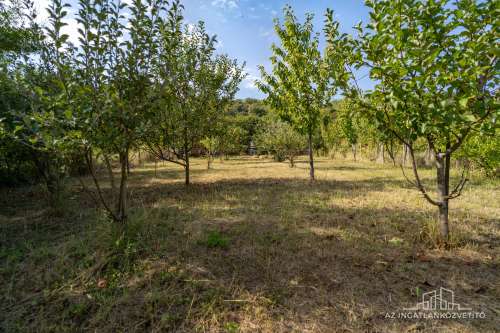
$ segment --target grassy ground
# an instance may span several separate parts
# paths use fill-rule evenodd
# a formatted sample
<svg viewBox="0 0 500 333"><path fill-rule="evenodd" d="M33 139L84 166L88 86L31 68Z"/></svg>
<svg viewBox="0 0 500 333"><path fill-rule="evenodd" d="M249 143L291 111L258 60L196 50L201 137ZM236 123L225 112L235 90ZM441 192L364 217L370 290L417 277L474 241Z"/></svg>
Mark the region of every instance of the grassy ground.
<svg viewBox="0 0 500 333"><path fill-rule="evenodd" d="M45 209L42 192L36 189L0 190L0 331L67 332L88 331L105 332L341 332L495 332L499 326L500 298L499 259L500 237L500 190L498 182L473 179L462 196L451 204L451 227L454 234L452 250L436 249L434 228L435 210L416 191L404 182L400 169L364 162L317 160L317 182L309 184L307 164L303 161L295 168L263 159L244 158L214 163L214 170L206 171L206 161L195 159L192 173L193 185L186 189L183 184L183 171L172 165L160 166L156 176L153 165L132 169L130 190L132 203L129 225L124 231L107 221L77 184L69 185L62 212L56 213ZM466 320L402 320L386 318L386 313L400 311L419 302L421 293L443 286L455 291L456 301L486 315L486 319ZM422 175L430 185L433 178L429 170Z"/></svg>

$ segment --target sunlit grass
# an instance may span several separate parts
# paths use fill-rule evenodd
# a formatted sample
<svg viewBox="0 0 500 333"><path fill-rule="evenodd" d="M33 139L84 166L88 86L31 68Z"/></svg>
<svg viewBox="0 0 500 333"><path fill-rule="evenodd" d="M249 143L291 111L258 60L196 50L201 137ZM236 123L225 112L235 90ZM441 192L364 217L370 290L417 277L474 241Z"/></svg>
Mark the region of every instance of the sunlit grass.
<svg viewBox="0 0 500 333"><path fill-rule="evenodd" d="M454 290L462 303L487 314L487 319L472 321L429 321L419 324L422 331L486 332L495 330L499 304L498 272L500 200L499 183L474 175L462 197L452 202L450 214L454 246L447 251L434 245L436 211L405 180L398 168L369 162L317 159L317 181L310 184L305 159L292 169L286 164L258 158L240 158L214 162L212 170L206 170L206 160L193 160L192 185L187 189L183 183L183 170L171 164L158 164L156 174L154 164L134 165L130 184L131 206L129 225L125 230L114 226L106 220L76 183L68 185L69 194L63 217L51 217L44 213L40 191L25 189L11 192L5 202L8 213L1 216L1 329L8 331L73 331L81 329L103 332L127 331L290 332L406 331L416 327L414 322L389 321L382 315L387 311L397 311L418 301L414 289L430 290L443 286ZM434 187L432 170L422 170L422 176L430 190Z"/></svg>

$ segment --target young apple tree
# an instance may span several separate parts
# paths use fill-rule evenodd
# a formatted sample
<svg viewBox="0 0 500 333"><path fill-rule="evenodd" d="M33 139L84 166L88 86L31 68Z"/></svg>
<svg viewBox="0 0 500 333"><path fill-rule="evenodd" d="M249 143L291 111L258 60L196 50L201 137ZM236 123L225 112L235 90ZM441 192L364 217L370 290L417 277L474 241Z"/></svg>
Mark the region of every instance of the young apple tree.
<svg viewBox="0 0 500 333"><path fill-rule="evenodd" d="M360 66L369 66L371 79L377 82L374 90L364 95L358 92L359 101L369 111L381 129L401 141L408 149L412 162L415 179L413 183L421 192L427 201L438 208L440 232L445 243L449 237L449 226L448 217L449 201L460 196L467 181L465 168L461 178L455 186L450 187L450 172L452 156L473 132L492 132L498 127L496 120L500 114L498 103L499 74L498 69L498 2L493 0L478 1L470 0L434 0L430 1L416 0L391 0L379 1L369 0L365 2L370 9L370 23L363 28L359 27L360 32L358 60ZM437 178L437 198L433 198L424 186L418 172L414 149L417 139L424 139L434 155ZM367 102L369 98L378 101L377 106Z"/></svg>
<svg viewBox="0 0 500 333"><path fill-rule="evenodd" d="M190 185L190 156L193 148L205 137L210 135L212 128L223 115L224 107L231 101L238 90L238 85L244 77L243 72L243 67L238 64L236 60L229 59L226 55L215 55L215 48L216 39L207 34L203 22L195 26L187 25L182 31L182 17L179 13L171 17L167 28L160 41L160 49L170 50L160 58L157 70L158 75L157 86L160 98L151 112L149 126L144 136L144 143L150 153L160 159L181 165L185 171L185 184Z"/></svg>
<svg viewBox="0 0 500 333"><path fill-rule="evenodd" d="M304 149L307 145L306 138L287 123L277 119L276 115L270 114L263 118L262 124L256 134L255 139L258 151L272 154L276 160L280 162L288 159L291 168L295 167L295 159Z"/></svg>
<svg viewBox="0 0 500 333"><path fill-rule="evenodd" d="M200 141L200 143L205 149L207 153L207 170L211 169L211 168L213 157L215 153L219 146L219 141L217 137L213 136L208 136L206 137Z"/></svg>
<svg viewBox="0 0 500 333"><path fill-rule="evenodd" d="M333 57L334 49L327 49L323 55L319 49L319 34L314 33L312 14L307 14L304 23L300 23L289 5L284 10L284 20L283 24L276 18L275 23L275 30L280 40L280 45L272 44L273 55L271 56L272 72L267 74L263 66L260 66L262 80L257 83L259 89L267 95L266 101L279 115L281 119L291 124L297 131L307 136L308 142L310 173L310 179L315 180L313 149L313 137L318 130L321 122L321 109L327 105L332 96L336 94L347 76L344 65L339 67L339 63L344 60ZM336 41L342 40L346 37L338 33L338 24L328 24L325 32L328 38ZM330 10L327 14L327 19L333 23L333 15Z"/></svg>
<svg viewBox="0 0 500 333"><path fill-rule="evenodd" d="M149 109L152 102L151 75L152 60L156 51L155 39L160 29L160 15L168 13L167 0L160 0L148 3L138 0L131 1L128 18L124 15L127 5L119 0L80 0L76 18L79 25L79 48L73 48L67 43L68 35L56 33L49 34L53 41L53 52L56 66L61 67L58 59L66 59L67 71L60 71L60 83L63 88L66 103L72 107L68 109L68 115L75 119L79 134L76 138L84 155L89 171L92 176L98 196L95 200L100 202L112 220L124 223L127 218L127 179L128 157L130 149L137 143L139 129L145 124L145 111ZM102 155L108 167L112 194L110 200L103 195L101 180L97 177L93 159L97 153ZM53 0L50 13L52 31L58 31L63 26L66 13L62 0ZM118 191L115 187L114 174L109 160L113 156L118 156L120 169Z"/></svg>
<svg viewBox="0 0 500 333"><path fill-rule="evenodd" d="M34 165L38 175L44 180L48 193L49 203L53 208L59 202L63 177L66 173L67 161L72 152L71 135L73 126L64 95L60 81L60 74L64 61L54 49L56 41L64 37L60 32L62 24L54 24L64 12L64 7L56 1L49 9L49 25L44 32L35 22L36 14L31 1L14 1L8 5L0 4L1 41L0 50L0 137L13 148L18 146L17 150L24 150L30 162Z"/></svg>

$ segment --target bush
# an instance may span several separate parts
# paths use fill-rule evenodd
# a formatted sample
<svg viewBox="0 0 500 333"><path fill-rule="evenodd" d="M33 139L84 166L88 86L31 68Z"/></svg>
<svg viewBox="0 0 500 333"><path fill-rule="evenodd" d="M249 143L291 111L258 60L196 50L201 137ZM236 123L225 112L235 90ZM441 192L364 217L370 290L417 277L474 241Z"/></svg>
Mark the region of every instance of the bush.
<svg viewBox="0 0 500 333"><path fill-rule="evenodd" d="M306 146L306 141L305 137L294 130L291 126L272 115L265 117L262 128L257 134L255 140L259 153L267 153L273 155L274 159L280 162L288 159L291 167L294 167L294 158L301 153Z"/></svg>
<svg viewBox="0 0 500 333"><path fill-rule="evenodd" d="M461 159L465 159L471 162L473 166L478 168L485 172L487 176L496 177L500 177L500 135L494 135L490 136L477 134L469 137L457 154L457 158Z"/></svg>

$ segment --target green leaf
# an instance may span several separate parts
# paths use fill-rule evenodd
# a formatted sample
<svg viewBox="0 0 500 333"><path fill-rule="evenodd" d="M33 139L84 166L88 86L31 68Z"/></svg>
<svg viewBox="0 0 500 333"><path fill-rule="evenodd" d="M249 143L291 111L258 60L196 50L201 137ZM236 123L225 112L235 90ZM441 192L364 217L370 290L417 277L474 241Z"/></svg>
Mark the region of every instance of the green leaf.
<svg viewBox="0 0 500 333"><path fill-rule="evenodd" d="M465 97L465 98L460 99L459 103L461 107L465 109L466 108L467 108L468 103L470 99L469 97Z"/></svg>
<svg viewBox="0 0 500 333"><path fill-rule="evenodd" d="M67 109L64 113L67 120L69 120L73 119L73 115L72 111L68 109L68 111Z"/></svg>
<svg viewBox="0 0 500 333"><path fill-rule="evenodd" d="M14 129L13 133L16 134L24 129L24 126L22 125L16 125Z"/></svg>

